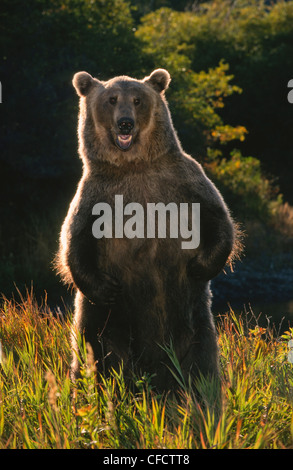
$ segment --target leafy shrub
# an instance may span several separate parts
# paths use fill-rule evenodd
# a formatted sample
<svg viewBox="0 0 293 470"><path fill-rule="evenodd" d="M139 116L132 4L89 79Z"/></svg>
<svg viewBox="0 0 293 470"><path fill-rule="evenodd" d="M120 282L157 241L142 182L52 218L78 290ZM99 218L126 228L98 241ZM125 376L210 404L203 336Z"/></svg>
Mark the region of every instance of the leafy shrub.
<svg viewBox="0 0 293 470"><path fill-rule="evenodd" d="M259 160L253 157L244 157L239 150L234 150L231 154L231 158L216 159L206 166L226 196L234 212L243 220L258 219L264 221L268 221L272 214L272 204L274 203L275 211L282 203L282 196L278 194L278 190L269 178L264 177Z"/></svg>

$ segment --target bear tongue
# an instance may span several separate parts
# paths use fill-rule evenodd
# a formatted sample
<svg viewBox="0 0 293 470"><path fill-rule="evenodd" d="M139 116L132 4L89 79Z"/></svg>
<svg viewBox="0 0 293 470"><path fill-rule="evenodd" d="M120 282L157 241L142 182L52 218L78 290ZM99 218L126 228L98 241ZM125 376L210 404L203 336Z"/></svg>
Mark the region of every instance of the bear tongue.
<svg viewBox="0 0 293 470"><path fill-rule="evenodd" d="M124 149L127 149L130 145L132 141L132 135L124 135L120 134L119 136L118 134L118 142L120 147Z"/></svg>

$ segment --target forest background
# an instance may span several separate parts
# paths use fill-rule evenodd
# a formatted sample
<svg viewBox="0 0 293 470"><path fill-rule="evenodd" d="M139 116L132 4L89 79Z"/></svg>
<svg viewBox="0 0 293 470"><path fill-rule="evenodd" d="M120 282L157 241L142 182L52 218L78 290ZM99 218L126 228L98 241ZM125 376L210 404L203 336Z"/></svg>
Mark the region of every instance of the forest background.
<svg viewBox="0 0 293 470"><path fill-rule="evenodd" d="M234 272L221 275L213 282L215 302L250 301L265 298L272 301L293 300L293 133L293 104L288 101L288 83L293 77L293 1L220 0L204 2L197 1L55 0L2 0L0 7L0 79L1 83L0 192L0 292L9 296L32 286L36 297L47 296L50 305L60 305L68 300L68 295L52 268L52 260L57 249L59 231L81 174L82 165L77 152L77 126L78 100L71 83L74 72L85 70L101 80L124 74L141 79L157 67L167 68L173 78L167 96L175 127L184 149L200 162L221 191L235 219L242 224L245 235L245 251L241 262L236 264Z"/></svg>

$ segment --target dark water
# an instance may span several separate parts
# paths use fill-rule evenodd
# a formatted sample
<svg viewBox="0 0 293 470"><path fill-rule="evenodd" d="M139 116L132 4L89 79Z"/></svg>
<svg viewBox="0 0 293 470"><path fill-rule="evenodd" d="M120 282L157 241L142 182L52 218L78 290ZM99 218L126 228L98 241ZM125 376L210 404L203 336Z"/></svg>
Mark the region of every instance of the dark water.
<svg viewBox="0 0 293 470"><path fill-rule="evenodd" d="M229 304L216 306L212 309L215 316L228 312L230 310L229 305L234 312L243 316L247 316L248 320L251 319L255 325L256 321L258 325L264 327L270 326L274 326L277 333L281 334L290 327L293 327L293 299L288 301L271 302L261 301L252 301L249 303L230 302Z"/></svg>

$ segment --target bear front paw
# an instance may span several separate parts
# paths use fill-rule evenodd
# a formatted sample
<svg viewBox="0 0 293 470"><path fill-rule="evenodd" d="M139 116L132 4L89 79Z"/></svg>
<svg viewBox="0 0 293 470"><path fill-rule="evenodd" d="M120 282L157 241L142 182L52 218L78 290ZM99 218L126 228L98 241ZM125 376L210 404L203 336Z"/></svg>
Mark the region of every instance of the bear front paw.
<svg viewBox="0 0 293 470"><path fill-rule="evenodd" d="M116 303L118 299L122 292L122 288L120 282L116 278L104 272L99 275L99 285L95 297L96 301L104 305L112 305Z"/></svg>
<svg viewBox="0 0 293 470"><path fill-rule="evenodd" d="M202 264L197 257L195 257L190 260L187 265L187 272L190 278L196 281L207 281L211 279L217 275L218 274L218 270L213 267L211 268Z"/></svg>

